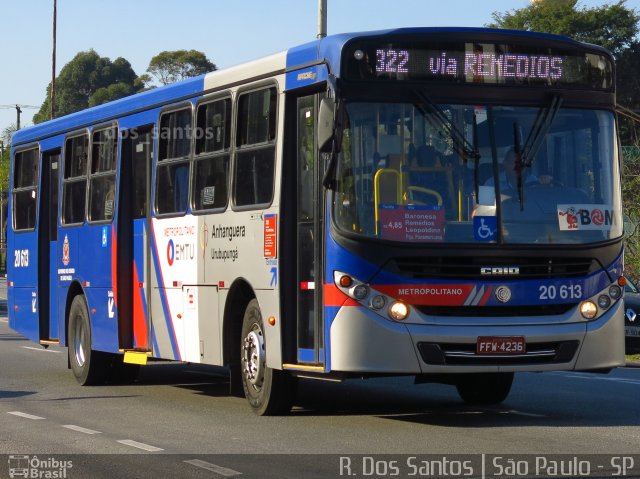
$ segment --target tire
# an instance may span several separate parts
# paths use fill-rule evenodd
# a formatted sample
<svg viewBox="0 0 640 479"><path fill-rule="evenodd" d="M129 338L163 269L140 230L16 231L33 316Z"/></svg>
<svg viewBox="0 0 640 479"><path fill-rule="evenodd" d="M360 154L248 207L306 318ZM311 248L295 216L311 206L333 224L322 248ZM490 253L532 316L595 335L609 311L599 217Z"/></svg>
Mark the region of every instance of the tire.
<svg viewBox="0 0 640 479"><path fill-rule="evenodd" d="M284 371L270 368L266 366L266 342L264 334L264 324L257 300L253 299L249 303L245 311L243 320L240 344L240 365L243 389L250 406L256 415L277 415L288 414L292 406L295 393L295 383L292 377Z"/></svg>
<svg viewBox="0 0 640 479"><path fill-rule="evenodd" d="M456 387L461 398L468 404L481 405L487 405L498 404L502 402L506 399L510 392L514 376L513 372L508 373L486 373L466 374L457 382Z"/></svg>
<svg viewBox="0 0 640 479"><path fill-rule="evenodd" d="M105 355L92 350L91 329L87 305L83 295L78 295L73 299L69 313L68 348L69 363L77 382L81 385L91 385L103 383L105 379Z"/></svg>

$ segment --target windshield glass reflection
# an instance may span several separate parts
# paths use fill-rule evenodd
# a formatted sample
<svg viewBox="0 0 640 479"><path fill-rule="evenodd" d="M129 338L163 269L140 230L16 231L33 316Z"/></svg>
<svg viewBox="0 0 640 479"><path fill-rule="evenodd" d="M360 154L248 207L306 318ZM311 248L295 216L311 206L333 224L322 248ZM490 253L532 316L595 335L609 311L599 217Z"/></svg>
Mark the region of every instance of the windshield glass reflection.
<svg viewBox="0 0 640 479"><path fill-rule="evenodd" d="M596 242L618 237L623 233L618 194L619 177L614 118L610 111L564 108L556 104L539 108L529 107L394 103L349 103L341 153L339 160L333 212L336 223L342 231L393 241L417 243L466 243L571 244Z"/></svg>

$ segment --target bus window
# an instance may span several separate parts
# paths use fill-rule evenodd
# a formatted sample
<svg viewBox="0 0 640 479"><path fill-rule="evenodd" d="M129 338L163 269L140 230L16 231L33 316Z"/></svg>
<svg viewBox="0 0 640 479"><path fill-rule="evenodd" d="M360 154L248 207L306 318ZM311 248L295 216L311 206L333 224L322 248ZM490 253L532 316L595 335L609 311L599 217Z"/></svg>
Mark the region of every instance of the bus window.
<svg viewBox="0 0 640 479"><path fill-rule="evenodd" d="M198 106L197 123L196 158L194 162L193 189L193 210L223 209L227 204L227 192L230 139L230 127L231 101L227 98Z"/></svg>
<svg viewBox="0 0 640 479"><path fill-rule="evenodd" d="M78 136L67 138L65 144L65 164L63 184L62 217L63 224L78 224L83 222L85 214L86 182L88 155L88 136L85 134Z"/></svg>
<svg viewBox="0 0 640 479"><path fill-rule="evenodd" d="M192 119L190 107L163 114L160 121L160 130L159 153L156 186L156 209L158 214L185 213L188 205L188 184L190 164Z"/></svg>
<svg viewBox="0 0 640 479"><path fill-rule="evenodd" d="M37 192L38 172L38 164L39 150L35 148L16 153L14 164L13 193L13 216L14 220L13 225L14 230L30 230L35 227L36 219Z"/></svg>
<svg viewBox="0 0 640 479"><path fill-rule="evenodd" d="M118 138L117 128L111 128L93 132L92 145L91 168L89 184L89 221L99 221L112 220L115 207L115 177L117 158L117 136Z"/></svg>
<svg viewBox="0 0 640 479"><path fill-rule="evenodd" d="M233 192L235 205L242 207L270 204L273 196L273 191L275 160L275 137L277 102L277 94L275 86L267 89L251 92L240 96L238 104L236 167L234 173L234 188Z"/></svg>

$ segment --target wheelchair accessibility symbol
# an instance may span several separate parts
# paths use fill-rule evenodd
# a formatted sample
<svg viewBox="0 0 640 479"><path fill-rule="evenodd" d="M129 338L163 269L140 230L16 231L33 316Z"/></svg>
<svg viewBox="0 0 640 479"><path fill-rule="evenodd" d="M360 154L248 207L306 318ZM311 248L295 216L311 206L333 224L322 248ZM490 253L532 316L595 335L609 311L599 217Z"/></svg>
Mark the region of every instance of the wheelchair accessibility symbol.
<svg viewBox="0 0 640 479"><path fill-rule="evenodd" d="M480 216L478 217L474 217L474 222L473 226L474 230L474 239L478 241L492 241L497 239L497 221L495 216Z"/></svg>

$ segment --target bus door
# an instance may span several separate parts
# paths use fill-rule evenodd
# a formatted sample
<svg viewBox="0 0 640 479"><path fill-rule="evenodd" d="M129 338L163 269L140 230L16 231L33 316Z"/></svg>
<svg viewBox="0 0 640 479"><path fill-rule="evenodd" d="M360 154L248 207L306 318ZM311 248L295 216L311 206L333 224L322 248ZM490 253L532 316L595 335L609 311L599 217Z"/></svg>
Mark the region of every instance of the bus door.
<svg viewBox="0 0 640 479"><path fill-rule="evenodd" d="M119 341L121 348L146 351L150 349L151 315L149 307L149 240L151 165L153 153L152 125L122 132L120 183L118 203L117 244L117 292Z"/></svg>
<svg viewBox="0 0 640 479"><path fill-rule="evenodd" d="M38 301L40 342L45 343L50 342L56 342L59 337L58 325L57 294L57 238L58 216L58 189L59 169L61 150L57 149L43 152L42 157L41 191L40 198L40 223L38 229Z"/></svg>
<svg viewBox="0 0 640 479"><path fill-rule="evenodd" d="M324 337L322 297L323 285L322 264L323 212L323 190L319 186L321 182L316 139L316 121L319 98L316 94L297 98L297 146L296 243L297 327L297 363L319 366L324 365Z"/></svg>

